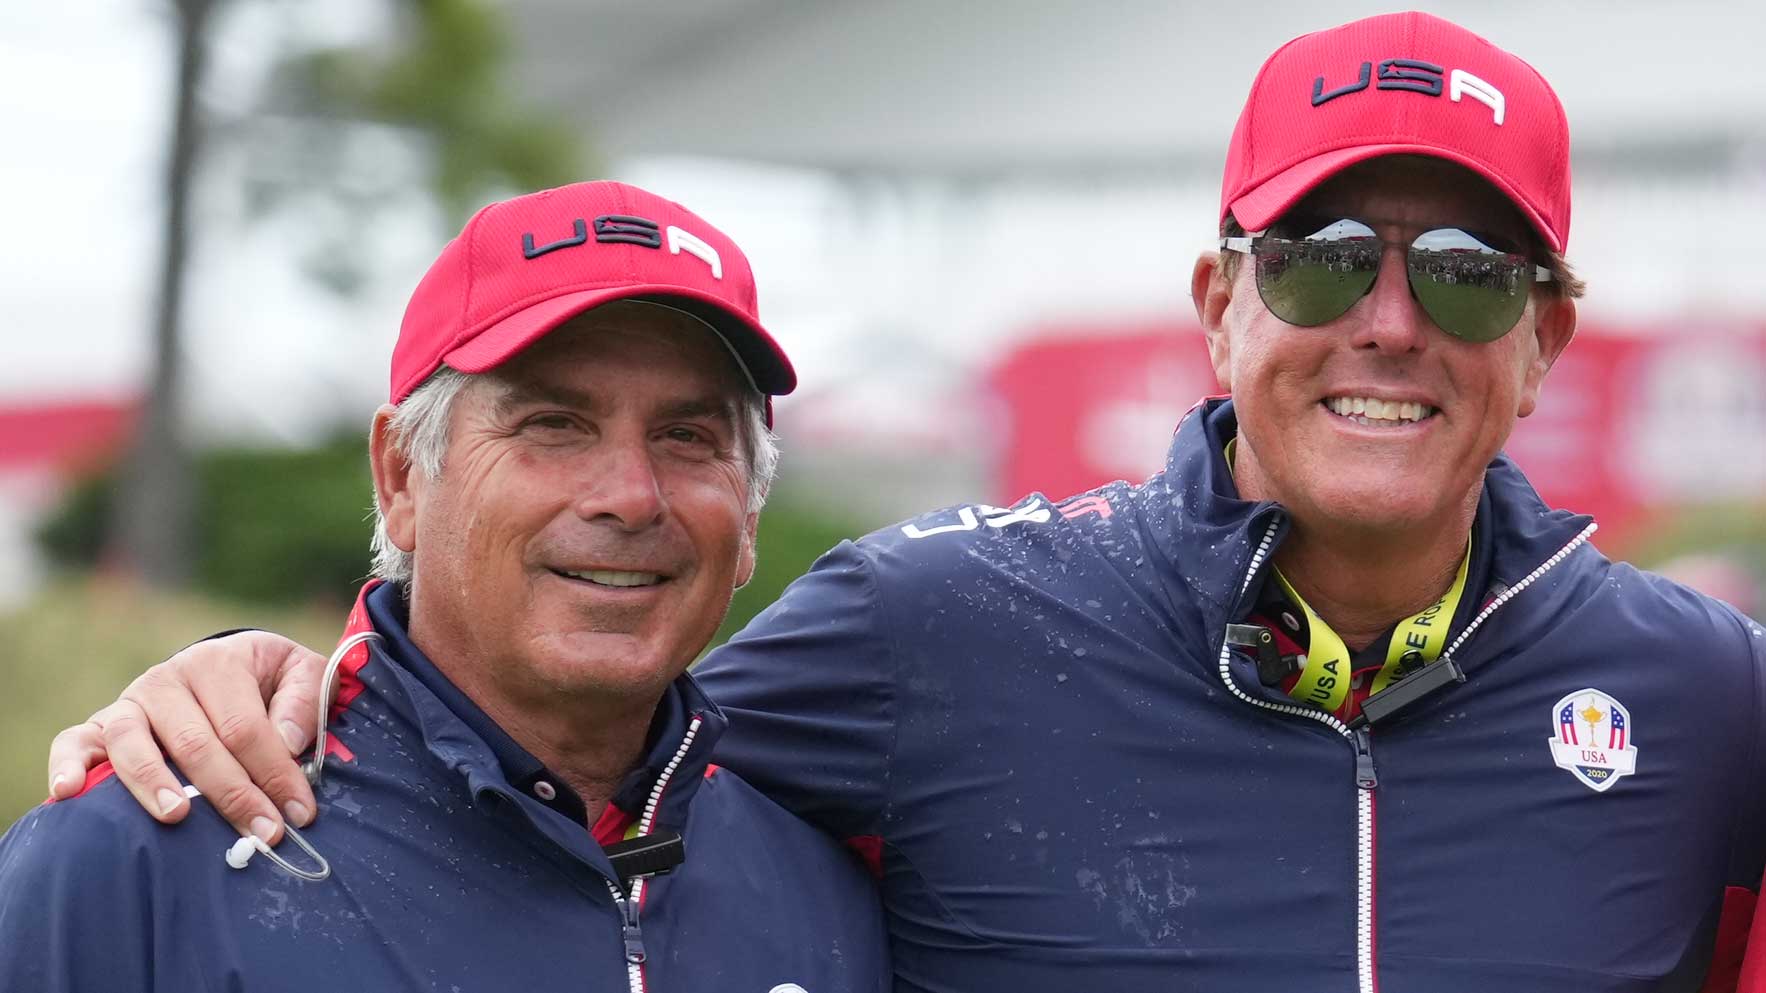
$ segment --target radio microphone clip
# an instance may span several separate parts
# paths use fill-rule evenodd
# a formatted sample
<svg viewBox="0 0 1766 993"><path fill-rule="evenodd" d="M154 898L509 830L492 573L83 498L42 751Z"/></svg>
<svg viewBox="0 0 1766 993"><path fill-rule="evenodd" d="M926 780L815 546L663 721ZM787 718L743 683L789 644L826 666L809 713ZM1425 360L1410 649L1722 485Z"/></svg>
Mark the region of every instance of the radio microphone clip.
<svg viewBox="0 0 1766 993"><path fill-rule="evenodd" d="M604 850L618 875L622 886L629 885L630 881L639 877L666 874L683 863L685 858L685 846L681 834L676 831L664 831L623 841L606 846Z"/></svg>

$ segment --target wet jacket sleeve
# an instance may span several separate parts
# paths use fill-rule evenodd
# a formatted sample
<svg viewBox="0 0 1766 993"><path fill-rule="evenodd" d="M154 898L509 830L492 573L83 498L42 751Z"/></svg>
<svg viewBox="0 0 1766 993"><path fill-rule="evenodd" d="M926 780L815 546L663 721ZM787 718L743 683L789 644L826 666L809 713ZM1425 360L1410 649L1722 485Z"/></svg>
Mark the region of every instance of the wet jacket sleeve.
<svg viewBox="0 0 1766 993"><path fill-rule="evenodd" d="M75 993L79 991L147 991L155 988L151 960L154 935L150 889L145 872L136 872L128 852L135 850L121 825L90 809L90 802L66 801L33 809L0 840L0 990L42 993Z"/></svg>
<svg viewBox="0 0 1766 993"><path fill-rule="evenodd" d="M873 564L861 547L845 541L824 556L730 642L713 652L693 673L730 717L730 728L719 744L715 760L797 815L863 850L864 840L879 837L887 803L885 789L894 742L895 665L891 631L879 593Z"/></svg>

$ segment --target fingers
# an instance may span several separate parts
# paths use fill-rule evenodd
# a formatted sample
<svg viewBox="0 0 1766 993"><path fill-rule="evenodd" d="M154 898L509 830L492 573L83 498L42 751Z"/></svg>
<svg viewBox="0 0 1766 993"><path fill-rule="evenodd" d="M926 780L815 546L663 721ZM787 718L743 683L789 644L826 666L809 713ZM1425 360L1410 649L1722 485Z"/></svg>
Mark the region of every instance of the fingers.
<svg viewBox="0 0 1766 993"><path fill-rule="evenodd" d="M79 725L64 729L52 740L48 759L49 795L50 800L65 800L75 795L82 789L88 770L107 760L102 743L102 726L92 719Z"/></svg>
<svg viewBox="0 0 1766 993"><path fill-rule="evenodd" d="M189 805L182 786L170 770L155 741L147 716L139 705L130 700L120 700L96 712L86 726L97 729L99 745L112 763L117 775L141 806L162 823L176 823L188 815Z"/></svg>
<svg viewBox="0 0 1766 993"><path fill-rule="evenodd" d="M327 658L288 640L277 638L278 644L266 643L261 650L274 665L271 677L268 710L270 720L292 755L299 755L311 745L316 735L319 709L318 693Z"/></svg>
<svg viewBox="0 0 1766 993"><path fill-rule="evenodd" d="M214 735L263 796L296 827L309 824L316 808L313 793L287 742L269 717L263 698L289 668L311 653L285 638L264 632L252 632L204 643L212 647L185 658L181 673L214 729ZM186 770L192 781L210 795L210 789L193 770ZM241 651L251 651L249 666L233 664ZM225 664L210 664L209 657L222 653L227 654ZM325 661L320 658L318 666L310 671L315 684ZM256 808L256 796L246 793L246 805ZM316 686L306 689L307 699L316 699ZM310 725L317 717L310 713L306 719Z"/></svg>
<svg viewBox="0 0 1766 993"><path fill-rule="evenodd" d="M255 631L199 642L142 675L124 694L147 714L153 730L185 776L235 829L277 843L285 814L299 826L310 822L316 807L313 795L287 744L270 723L263 700L292 653L306 651L281 636Z"/></svg>
<svg viewBox="0 0 1766 993"><path fill-rule="evenodd" d="M147 671L125 691L124 698L140 707L170 759L216 811L242 834L251 833L274 843L280 833L281 820L272 801L259 790L219 736L213 720L186 679L186 674L167 661ZM117 755L117 744L108 732L106 742L125 782L149 770L131 760L126 765ZM235 665L232 679L247 681L246 694L255 700L249 675Z"/></svg>
<svg viewBox="0 0 1766 993"><path fill-rule="evenodd" d="M312 791L294 757L307 747L316 730L319 680L326 660L291 641L267 632L250 631L195 643L136 679L118 702L98 712L88 723L63 731L52 744L49 770L52 796L63 798L79 792L87 769L109 757L119 777L139 803L163 823L173 823L185 817L190 808L167 757L234 829L274 844L280 840L284 814L299 827L308 824L317 810ZM274 721L264 700L275 699Z"/></svg>

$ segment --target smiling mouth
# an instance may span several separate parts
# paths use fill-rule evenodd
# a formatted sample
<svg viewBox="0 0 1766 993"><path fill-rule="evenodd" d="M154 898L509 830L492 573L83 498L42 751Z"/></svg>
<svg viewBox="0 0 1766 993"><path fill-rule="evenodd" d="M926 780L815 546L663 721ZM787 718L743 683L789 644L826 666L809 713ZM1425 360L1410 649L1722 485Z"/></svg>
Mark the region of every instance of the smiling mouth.
<svg viewBox="0 0 1766 993"><path fill-rule="evenodd" d="M653 586L663 582L665 577L658 574L631 571L603 570L576 571L553 569L554 574L567 578L586 582L597 586L620 589Z"/></svg>
<svg viewBox="0 0 1766 993"><path fill-rule="evenodd" d="M1436 414L1436 409L1426 404L1407 401L1389 401L1368 397L1327 397L1321 404L1332 413L1362 426L1373 427L1395 427L1427 420Z"/></svg>

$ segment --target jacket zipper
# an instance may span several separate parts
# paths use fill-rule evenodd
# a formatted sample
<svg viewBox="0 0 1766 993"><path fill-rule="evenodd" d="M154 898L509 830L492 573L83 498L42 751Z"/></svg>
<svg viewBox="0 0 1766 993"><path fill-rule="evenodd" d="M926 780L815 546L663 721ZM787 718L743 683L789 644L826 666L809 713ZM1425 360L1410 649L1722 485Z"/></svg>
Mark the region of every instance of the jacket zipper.
<svg viewBox="0 0 1766 993"><path fill-rule="evenodd" d="M1358 993L1375 993L1378 987L1375 965L1375 861L1374 834L1376 826L1376 796L1374 791L1378 784L1371 749L1371 729L1364 726L1352 730L1351 737L1356 751L1357 821L1357 904L1356 917Z"/></svg>
<svg viewBox="0 0 1766 993"><path fill-rule="evenodd" d="M1377 775L1372 755L1371 729L1365 725L1352 729L1333 715L1311 707L1265 701L1248 694L1235 683L1230 669L1231 643L1223 635L1218 662L1219 673L1226 688L1238 699L1264 709L1317 721L1340 733L1354 749L1356 764L1357 856L1357 903L1356 916L1358 993L1377 993L1378 984L1375 966L1375 871L1374 848ZM1558 564L1593 535L1598 526L1592 522L1532 572L1488 603L1441 655L1435 665L1447 660L1488 617ZM1253 555L1238 597L1242 601L1268 557L1280 520L1271 521Z"/></svg>
<svg viewBox="0 0 1766 993"><path fill-rule="evenodd" d="M621 919L622 940L627 971L629 993L647 993L643 967L648 955L643 944L639 915L647 877L640 876L633 880L628 894L614 879L605 881ZM658 777L647 799L638 827L638 837L649 836L660 801L669 782L690 749L703 720L701 716L695 715L674 755Z"/></svg>

